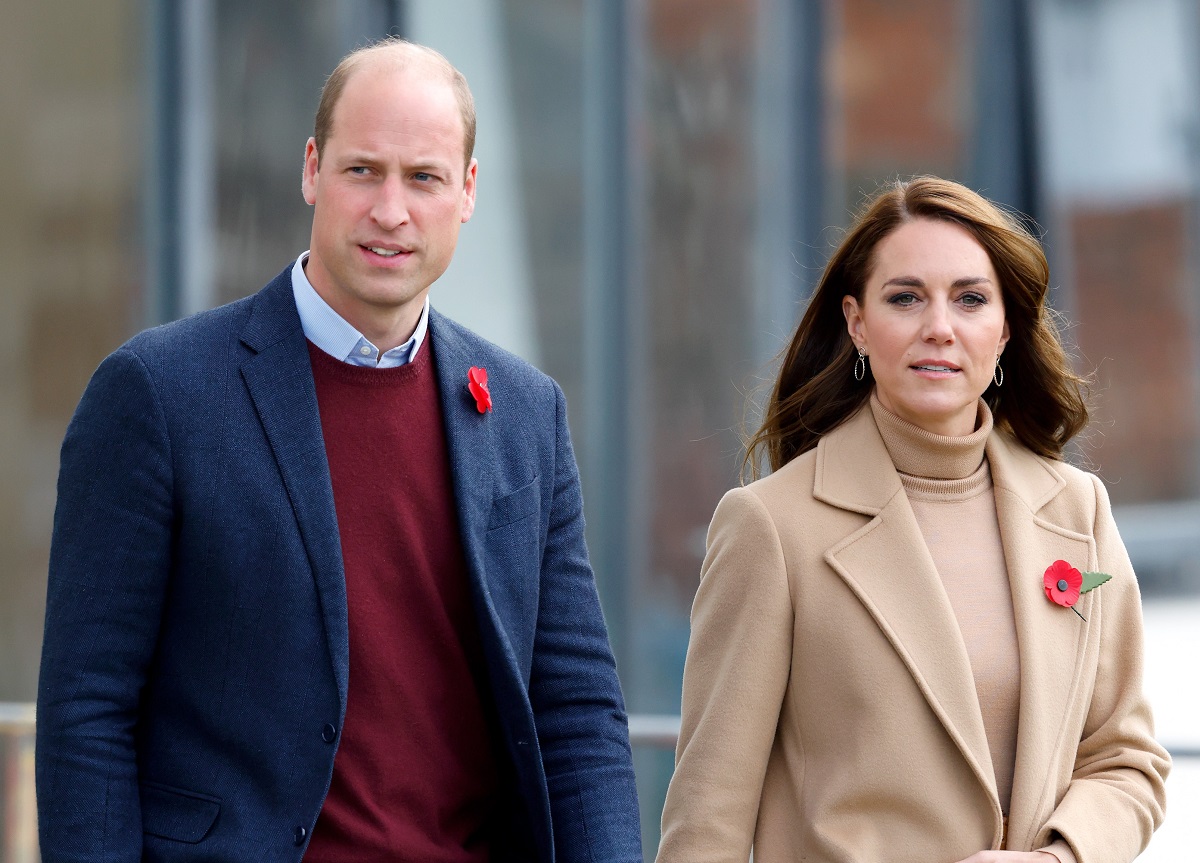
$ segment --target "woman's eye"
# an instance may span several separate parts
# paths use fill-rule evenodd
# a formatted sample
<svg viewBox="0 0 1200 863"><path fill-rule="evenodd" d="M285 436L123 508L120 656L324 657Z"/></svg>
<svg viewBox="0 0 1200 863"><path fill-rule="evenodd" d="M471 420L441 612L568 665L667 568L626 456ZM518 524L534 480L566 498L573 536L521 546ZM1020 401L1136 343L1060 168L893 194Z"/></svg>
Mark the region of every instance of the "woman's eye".
<svg viewBox="0 0 1200 863"><path fill-rule="evenodd" d="M980 294L974 293L963 294L960 300L965 306L971 307L983 305L987 302L986 298Z"/></svg>
<svg viewBox="0 0 1200 863"><path fill-rule="evenodd" d="M915 295L906 292L895 295L889 298L887 303L903 307L910 306L918 301Z"/></svg>

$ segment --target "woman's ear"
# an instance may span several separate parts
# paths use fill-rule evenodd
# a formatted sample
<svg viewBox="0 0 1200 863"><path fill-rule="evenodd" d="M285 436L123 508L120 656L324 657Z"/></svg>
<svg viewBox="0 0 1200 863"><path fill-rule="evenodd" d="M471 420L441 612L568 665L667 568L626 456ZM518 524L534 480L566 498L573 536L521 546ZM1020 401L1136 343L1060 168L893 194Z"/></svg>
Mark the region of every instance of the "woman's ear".
<svg viewBox="0 0 1200 863"><path fill-rule="evenodd" d="M846 321L848 333L856 347L866 348L862 315L857 299L850 295L844 295L842 302L842 310Z"/></svg>

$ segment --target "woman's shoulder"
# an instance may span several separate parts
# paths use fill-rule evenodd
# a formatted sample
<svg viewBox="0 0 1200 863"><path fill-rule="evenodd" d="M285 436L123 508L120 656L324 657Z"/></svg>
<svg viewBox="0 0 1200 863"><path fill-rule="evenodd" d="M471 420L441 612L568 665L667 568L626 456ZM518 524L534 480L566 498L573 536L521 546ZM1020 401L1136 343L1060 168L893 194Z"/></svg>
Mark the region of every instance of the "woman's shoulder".
<svg viewBox="0 0 1200 863"><path fill-rule="evenodd" d="M1094 522L1098 510L1104 511L1111 510L1107 490L1099 476L1064 459L1056 459L1034 453L1009 434L997 431L994 436L998 445L989 452L993 467L993 481L1001 488L1008 487L1024 498L1035 511L1045 509L1052 512L1071 513L1089 524Z"/></svg>
<svg viewBox="0 0 1200 863"><path fill-rule="evenodd" d="M793 504L802 499L812 499L812 490L815 479L817 452L815 447L801 454L776 470L747 484L736 487L726 493L726 497L751 497L770 509L779 504L789 502Z"/></svg>

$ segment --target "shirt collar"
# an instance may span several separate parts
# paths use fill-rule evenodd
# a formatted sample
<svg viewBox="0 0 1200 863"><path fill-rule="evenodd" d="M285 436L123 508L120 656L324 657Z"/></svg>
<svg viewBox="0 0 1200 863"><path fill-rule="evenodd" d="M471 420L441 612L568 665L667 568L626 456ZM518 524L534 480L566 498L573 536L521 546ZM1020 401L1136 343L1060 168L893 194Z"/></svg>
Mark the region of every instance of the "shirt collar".
<svg viewBox="0 0 1200 863"><path fill-rule="evenodd" d="M379 350L352 325L339 315L315 290L308 279L304 267L310 253L306 251L297 258L291 272L293 293L305 337L327 354L341 361L355 365L383 368L403 365L414 360L428 332L429 302L426 297L415 331L407 342L380 355Z"/></svg>

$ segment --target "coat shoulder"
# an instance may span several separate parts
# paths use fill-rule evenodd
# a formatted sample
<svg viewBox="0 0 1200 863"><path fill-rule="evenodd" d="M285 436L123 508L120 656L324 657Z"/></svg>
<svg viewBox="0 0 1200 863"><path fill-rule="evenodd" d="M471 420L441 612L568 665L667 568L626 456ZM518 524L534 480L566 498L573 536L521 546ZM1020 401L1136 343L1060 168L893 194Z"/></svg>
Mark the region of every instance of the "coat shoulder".
<svg viewBox="0 0 1200 863"><path fill-rule="evenodd" d="M461 362L486 368L491 380L498 372L517 385L556 388L557 384L552 378L528 361L490 341L449 317L430 309L430 325L439 354L451 354Z"/></svg>
<svg viewBox="0 0 1200 863"><path fill-rule="evenodd" d="M286 286L286 295L280 281L287 271L264 288L243 298L166 323L146 329L133 336L117 350L130 350L149 363L169 355L177 362L225 349L231 342L236 343L253 317L274 306L280 306L283 313L289 312L294 321L294 328L300 327L299 318L293 303L289 308L286 303L290 301L290 281Z"/></svg>
<svg viewBox="0 0 1200 863"><path fill-rule="evenodd" d="M726 521L741 523L746 520L771 526L770 531L780 542L785 536L795 548L806 547L813 534L803 527L824 522L820 514L834 509L814 496L816 469L816 451L812 450L797 457L771 474L725 492L713 516L713 525L717 526Z"/></svg>

